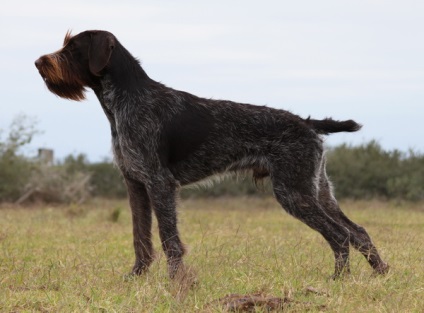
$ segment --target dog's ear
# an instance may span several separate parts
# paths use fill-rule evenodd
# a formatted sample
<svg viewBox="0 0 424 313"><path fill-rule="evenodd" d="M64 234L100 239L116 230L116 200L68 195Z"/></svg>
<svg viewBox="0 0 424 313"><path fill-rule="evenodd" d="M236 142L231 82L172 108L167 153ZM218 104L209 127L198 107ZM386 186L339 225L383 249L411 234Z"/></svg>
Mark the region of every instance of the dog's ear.
<svg viewBox="0 0 424 313"><path fill-rule="evenodd" d="M91 35L91 42L89 50L89 68L91 73L95 75L99 75L100 71L104 69L108 63L110 59L113 50L115 46L115 39L113 35L109 33L105 32L93 32Z"/></svg>

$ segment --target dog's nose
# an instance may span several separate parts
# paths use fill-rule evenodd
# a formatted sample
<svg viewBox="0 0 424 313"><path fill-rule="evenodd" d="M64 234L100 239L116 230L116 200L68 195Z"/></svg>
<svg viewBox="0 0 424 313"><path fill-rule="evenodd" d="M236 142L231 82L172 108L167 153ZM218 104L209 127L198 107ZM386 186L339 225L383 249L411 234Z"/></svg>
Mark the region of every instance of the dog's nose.
<svg viewBox="0 0 424 313"><path fill-rule="evenodd" d="M40 57L39 60L38 58L35 62L35 66L38 68L36 69L39 69L42 63L42 61Z"/></svg>

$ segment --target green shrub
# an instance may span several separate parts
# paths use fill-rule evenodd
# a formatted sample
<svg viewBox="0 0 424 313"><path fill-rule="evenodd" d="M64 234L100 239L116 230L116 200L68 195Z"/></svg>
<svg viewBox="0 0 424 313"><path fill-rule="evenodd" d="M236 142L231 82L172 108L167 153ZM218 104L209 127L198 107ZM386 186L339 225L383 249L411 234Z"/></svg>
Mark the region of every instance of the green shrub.
<svg viewBox="0 0 424 313"><path fill-rule="evenodd" d="M36 123L23 115L15 118L7 135L3 138L3 133L0 129L0 201L16 201L20 199L34 199L49 202L81 202L93 196L107 198L124 198L127 194L124 182L118 169L108 160L94 163L90 163L84 154L67 156L63 161L50 165L25 156L24 150L38 132L35 128ZM344 144L328 149L327 154L327 171L334 184L336 195L339 199L343 198L366 199L373 198L396 199L404 199L413 201L424 200L424 155L411 151L403 154L397 150L385 151L375 140L359 146L353 146ZM252 195L268 195L273 193L269 179L265 180L264 186L258 189L253 182L251 175L228 177L220 181L210 184L213 187L203 187L209 183L182 188L182 198L193 197L206 197Z"/></svg>
<svg viewBox="0 0 424 313"><path fill-rule="evenodd" d="M15 118L10 126L10 130L7 136L3 139L3 131L0 130L0 201L14 201L21 195L28 181L28 177L34 168L34 164L25 157L21 152L22 148L30 143L34 135L38 133L35 129L36 122L23 115L20 115Z"/></svg>
<svg viewBox="0 0 424 313"><path fill-rule="evenodd" d="M121 174L117 168L112 163L107 161L102 161L104 162L94 163L89 165L88 169L91 174L91 184L93 188L93 195L96 196L108 198L123 198L127 196L126 186L125 185Z"/></svg>
<svg viewBox="0 0 424 313"><path fill-rule="evenodd" d="M399 152L398 150L386 151L375 141L374 141L355 147L343 144L334 148L330 148L327 154L327 167L328 173L335 186L335 190L337 198L342 198L367 199L376 197L389 199L394 198L402 198L408 200L419 200L424 199L424 156L415 153L411 151L407 154Z"/></svg>

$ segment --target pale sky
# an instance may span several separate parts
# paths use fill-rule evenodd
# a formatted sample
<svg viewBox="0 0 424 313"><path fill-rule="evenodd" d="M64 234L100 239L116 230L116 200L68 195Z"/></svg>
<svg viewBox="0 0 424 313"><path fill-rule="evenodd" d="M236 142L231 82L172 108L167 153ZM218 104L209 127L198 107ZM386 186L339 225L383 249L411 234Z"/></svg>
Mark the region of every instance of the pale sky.
<svg viewBox="0 0 424 313"><path fill-rule="evenodd" d="M135 56L141 60L144 69L150 77L171 87L208 98L225 99L285 109L305 117L322 118L330 116L336 119L354 119L365 126L357 133L331 135L326 142L335 145L345 142L359 144L375 139L386 149L416 150L424 153L424 2L407 0L363 1L321 0L277 1L193 1L100 1L14 0L1 4L0 15L0 97L0 129L7 130L14 116L23 113L38 120L38 129L44 132L35 138L28 153L35 155L38 147L53 148L58 159L72 153L86 153L92 162L111 156L109 124L93 92L88 92L88 101L78 102L58 98L47 90L34 65L34 61L41 55L59 50L67 30L71 29L74 34L90 29L109 30Z"/></svg>

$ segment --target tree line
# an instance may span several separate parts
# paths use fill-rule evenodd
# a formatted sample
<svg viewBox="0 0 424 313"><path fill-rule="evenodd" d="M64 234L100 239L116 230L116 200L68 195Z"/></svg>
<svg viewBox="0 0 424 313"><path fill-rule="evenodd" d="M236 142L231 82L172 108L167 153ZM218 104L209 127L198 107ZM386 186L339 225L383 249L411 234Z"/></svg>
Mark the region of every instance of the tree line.
<svg viewBox="0 0 424 313"><path fill-rule="evenodd" d="M7 136L0 135L0 202L24 202L37 201L67 203L85 201L92 197L115 198L126 198L126 188L120 173L110 160L91 163L85 155L71 155L53 164L47 164L41 160L28 157L23 151L30 144L33 137L38 133L33 123L29 123L25 117L18 117L11 126ZM402 152L398 150L385 151L375 140L356 146L345 144L328 148L326 153L328 174L334 185L337 198L366 199L376 198L385 199L401 199L411 201L424 200L424 155L415 151ZM182 189L181 197L205 197L249 195L260 196L273 194L269 179L256 187L250 175L243 175L226 178L207 187L208 183Z"/></svg>

